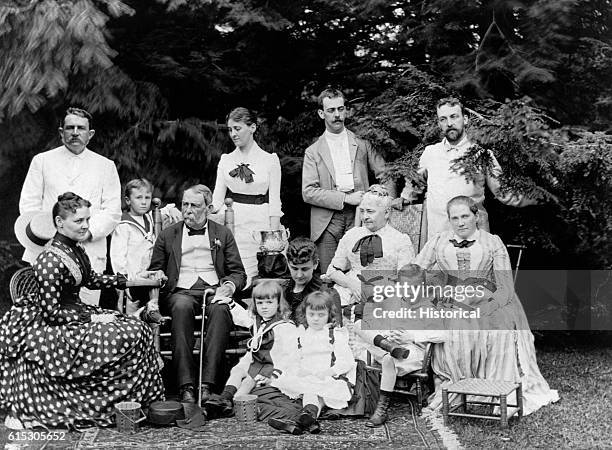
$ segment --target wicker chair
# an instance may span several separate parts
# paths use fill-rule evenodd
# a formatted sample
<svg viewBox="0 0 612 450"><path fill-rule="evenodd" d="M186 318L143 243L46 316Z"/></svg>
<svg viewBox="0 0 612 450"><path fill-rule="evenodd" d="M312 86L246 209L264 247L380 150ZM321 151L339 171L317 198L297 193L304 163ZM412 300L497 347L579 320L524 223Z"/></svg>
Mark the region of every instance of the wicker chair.
<svg viewBox="0 0 612 450"><path fill-rule="evenodd" d="M27 266L16 271L11 278L9 286L12 303L21 296L31 293L34 294L38 292L38 284L33 270L31 266Z"/></svg>

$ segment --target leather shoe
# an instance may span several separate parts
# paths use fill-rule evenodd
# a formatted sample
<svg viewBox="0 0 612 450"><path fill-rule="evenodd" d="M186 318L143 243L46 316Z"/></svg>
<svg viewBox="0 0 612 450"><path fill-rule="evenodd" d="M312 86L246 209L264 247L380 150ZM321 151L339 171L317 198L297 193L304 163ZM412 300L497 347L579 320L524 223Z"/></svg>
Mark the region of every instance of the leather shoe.
<svg viewBox="0 0 612 450"><path fill-rule="evenodd" d="M191 384L189 384L182 387L181 386L180 393L180 402L183 403L196 403L196 398L194 388Z"/></svg>
<svg viewBox="0 0 612 450"><path fill-rule="evenodd" d="M211 393L210 386L207 384L202 383L201 388L201 392L200 405L204 405L211 397Z"/></svg>
<svg viewBox="0 0 612 450"><path fill-rule="evenodd" d="M319 423L318 421L314 421L307 429L307 431L311 434L318 434L321 432L321 428Z"/></svg>
<svg viewBox="0 0 612 450"><path fill-rule="evenodd" d="M213 394L207 402L203 406L206 412L209 419L226 418L234 416L233 402L230 400L222 397L218 395Z"/></svg>
<svg viewBox="0 0 612 450"><path fill-rule="evenodd" d="M299 435L303 434L303 430L296 422L291 420L271 418L268 422L268 425L277 430L286 432L293 435Z"/></svg>

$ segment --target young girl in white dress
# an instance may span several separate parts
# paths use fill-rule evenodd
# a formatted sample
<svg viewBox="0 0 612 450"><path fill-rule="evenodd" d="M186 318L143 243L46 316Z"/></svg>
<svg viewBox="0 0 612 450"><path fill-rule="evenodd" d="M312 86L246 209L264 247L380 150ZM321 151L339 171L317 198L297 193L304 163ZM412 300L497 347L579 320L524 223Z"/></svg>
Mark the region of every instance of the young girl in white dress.
<svg viewBox="0 0 612 450"><path fill-rule="evenodd" d="M352 386L355 382L356 366L349 344L348 331L344 328L337 327L339 312L330 293L315 291L306 297L298 309L298 352L299 362L292 370L285 372L270 383L292 399L302 395L303 409L295 422L271 419L269 423L274 428L299 434L305 430L319 430L316 421L324 405L338 410L347 407L352 395Z"/></svg>
<svg viewBox="0 0 612 450"><path fill-rule="evenodd" d="M297 328L288 318L291 311L283 295L283 290L280 284L273 280L266 280L257 284L253 289L253 301L248 310L235 303L230 304L232 319L236 325L250 328L252 336L247 345L248 351L232 369L230 375L223 391L220 395L213 395L204 405L208 419L233 416L233 398L240 395L249 394L257 384L268 384L272 377L284 372L297 363Z"/></svg>

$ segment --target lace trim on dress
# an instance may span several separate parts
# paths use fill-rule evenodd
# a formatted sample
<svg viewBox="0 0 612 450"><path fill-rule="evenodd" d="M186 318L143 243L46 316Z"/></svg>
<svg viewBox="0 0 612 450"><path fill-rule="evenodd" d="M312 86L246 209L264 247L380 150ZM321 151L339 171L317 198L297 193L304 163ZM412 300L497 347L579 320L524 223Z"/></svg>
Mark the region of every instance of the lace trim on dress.
<svg viewBox="0 0 612 450"><path fill-rule="evenodd" d="M72 259L68 253L61 249L57 247L51 245L51 243L47 245L47 250L57 256L61 261L68 269L74 278L75 280L75 286L79 286L83 279L83 275L77 262Z"/></svg>

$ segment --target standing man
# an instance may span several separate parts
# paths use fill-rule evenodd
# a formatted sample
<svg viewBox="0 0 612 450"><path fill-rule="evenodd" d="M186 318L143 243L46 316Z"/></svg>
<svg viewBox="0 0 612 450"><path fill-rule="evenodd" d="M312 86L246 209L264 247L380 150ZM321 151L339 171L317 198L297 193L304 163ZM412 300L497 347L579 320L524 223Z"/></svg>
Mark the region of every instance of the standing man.
<svg viewBox="0 0 612 450"><path fill-rule="evenodd" d="M447 202L452 198L462 195L472 198L477 204L479 209L479 228L489 232L488 215L483 206L485 195L485 183L499 201L511 206L520 207L536 204L534 200L515 193L502 194L499 180L502 170L498 162L492 152L488 150L493 166L487 173L478 173L473 181L466 179L465 175L452 171L451 167L456 159L464 156L473 144L469 139L464 128L469 123L469 117L465 116L461 102L457 98L449 97L438 100L437 107L438 124L445 138L439 143L427 146L420 157L418 173L422 175L426 181L427 219L428 230L427 239L442 231L450 230L446 209ZM408 186L402 193L402 197L413 200L415 192Z"/></svg>
<svg viewBox="0 0 612 450"><path fill-rule="evenodd" d="M231 298L234 293L243 289L246 283L246 275L234 237L228 228L206 219L212 207L212 194L209 188L203 185L196 185L187 189L183 195L181 209L183 220L164 229L156 240L149 270L162 270L167 277L167 282L160 294L160 310L172 317L171 329L173 354L173 365L180 390L180 402L195 403L195 367L193 359L195 316L200 309L208 289L214 291L215 295L206 306L206 329L202 373L202 394L201 403L207 401L214 386L222 387L226 381L222 379L224 355L229 343L229 333L234 327L230 310L235 306Z"/></svg>
<svg viewBox="0 0 612 450"><path fill-rule="evenodd" d="M19 205L20 214L33 211L51 211L59 195L71 191L91 202L91 216L87 239L84 245L94 271L102 273L106 267L106 238L114 229L121 217L121 188L118 174L114 162L88 149L87 145L95 133L92 124L92 116L83 109L69 107L59 131L63 146L35 155L31 163L22 188ZM91 291L82 287L80 296L87 304L98 305L100 291ZM32 264L37 256L26 250L22 259Z"/></svg>
<svg viewBox="0 0 612 450"><path fill-rule="evenodd" d="M307 148L304 158L302 176L302 195L305 202L311 205L310 231L311 239L316 243L320 260L320 273L325 273L335 253L339 241L348 229L354 227L356 206L360 203L362 196L369 186L368 169L372 170L377 178L380 178L385 168L385 160L373 150L369 144L344 127L346 112L344 95L340 90L327 88L318 97L318 114L325 124L325 131L314 144Z"/></svg>

